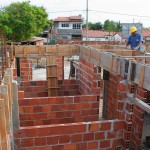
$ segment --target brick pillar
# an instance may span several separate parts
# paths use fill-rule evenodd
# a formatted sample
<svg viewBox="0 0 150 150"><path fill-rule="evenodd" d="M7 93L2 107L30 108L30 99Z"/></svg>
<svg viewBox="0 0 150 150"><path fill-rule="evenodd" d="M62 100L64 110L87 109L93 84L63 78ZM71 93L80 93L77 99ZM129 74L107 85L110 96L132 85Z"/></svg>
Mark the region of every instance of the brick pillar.
<svg viewBox="0 0 150 150"><path fill-rule="evenodd" d="M134 150L139 150L141 149L142 135L144 121L144 117L145 111L139 107L135 105L133 109L132 127L131 134L131 145L130 143L131 148L136 149ZM149 92L145 89L138 86L137 85L136 94L135 92L135 97L136 97L143 101L147 103L148 101L148 94Z"/></svg>
<svg viewBox="0 0 150 150"><path fill-rule="evenodd" d="M21 81L27 81L32 80L32 61L30 59L24 58L20 58L20 73Z"/></svg>
<svg viewBox="0 0 150 150"><path fill-rule="evenodd" d="M58 56L57 59L57 70L58 80L63 80L64 78L64 57L60 56Z"/></svg>
<svg viewBox="0 0 150 150"><path fill-rule="evenodd" d="M126 97L126 80L125 80L119 76L112 74L111 73L108 81L108 85L107 100L107 115L106 113L107 119L117 119L124 120L124 103L125 105L124 101Z"/></svg>

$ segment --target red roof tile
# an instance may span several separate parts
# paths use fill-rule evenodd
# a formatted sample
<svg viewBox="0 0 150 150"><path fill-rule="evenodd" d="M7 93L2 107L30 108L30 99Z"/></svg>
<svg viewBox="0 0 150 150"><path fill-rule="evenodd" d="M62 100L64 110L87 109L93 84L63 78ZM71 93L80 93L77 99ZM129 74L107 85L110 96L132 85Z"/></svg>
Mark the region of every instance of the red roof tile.
<svg viewBox="0 0 150 150"><path fill-rule="evenodd" d="M150 30L143 30L142 32L142 36L145 37L150 37Z"/></svg>
<svg viewBox="0 0 150 150"><path fill-rule="evenodd" d="M82 20L81 16L71 16L69 17L59 17L54 20L54 22L82 22Z"/></svg>
<svg viewBox="0 0 150 150"><path fill-rule="evenodd" d="M93 38L99 38L104 37L110 35L112 36L116 33L112 32L108 32L97 30L89 30L88 33L88 37ZM83 37L86 37L86 30L84 29L83 28L82 33Z"/></svg>

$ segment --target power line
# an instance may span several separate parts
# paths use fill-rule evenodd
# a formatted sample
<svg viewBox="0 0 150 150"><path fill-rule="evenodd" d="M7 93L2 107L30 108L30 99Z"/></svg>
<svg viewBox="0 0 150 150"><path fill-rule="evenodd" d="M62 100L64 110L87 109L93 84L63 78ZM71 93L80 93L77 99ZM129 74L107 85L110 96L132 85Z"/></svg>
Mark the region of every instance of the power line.
<svg viewBox="0 0 150 150"><path fill-rule="evenodd" d="M112 14L116 15L117 13L117 15L130 16L140 17L145 18L150 18L150 16L143 16L132 14L125 14L113 12L104 11L92 10L88 10L91 11L103 13Z"/></svg>
<svg viewBox="0 0 150 150"><path fill-rule="evenodd" d="M68 11L59 11L47 12L48 13L60 13L65 12L63 13L67 12L71 12L82 11L87 11L85 10L72 10Z"/></svg>
<svg viewBox="0 0 150 150"><path fill-rule="evenodd" d="M150 19L150 16L144 16L132 14L126 14L114 12L105 11L93 10L89 10L87 11L96 12L103 13L112 14L117 15L115 14L119 15L128 16L135 17L148 18ZM69 10L71 11L67 10L69 11L58 11L46 12L49 13L62 13L65 12L63 13L68 12L74 12L81 11L86 12L86 10Z"/></svg>

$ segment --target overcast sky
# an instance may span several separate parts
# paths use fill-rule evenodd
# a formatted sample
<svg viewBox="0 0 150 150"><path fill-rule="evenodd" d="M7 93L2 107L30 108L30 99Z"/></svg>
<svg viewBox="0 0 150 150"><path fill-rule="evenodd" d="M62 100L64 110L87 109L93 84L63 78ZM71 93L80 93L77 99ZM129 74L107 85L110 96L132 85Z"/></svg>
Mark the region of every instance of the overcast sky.
<svg viewBox="0 0 150 150"><path fill-rule="evenodd" d="M103 22L107 19L108 19L116 21L121 21L121 23L131 23L134 19L135 24L137 22L141 22L146 27L150 27L150 15L149 11L150 7L150 0L89 0L89 10L93 10L89 12L89 21L94 22L99 22L97 21ZM77 15L81 14L85 19L86 17L86 11L85 13L86 5L86 1L88 0L30 0L31 4L32 4L45 7L49 15L49 19L53 19L59 16L60 17L66 16ZM6 6L13 2L20 1L24 1L22 0L0 0L0 6ZM116 14L111 14L113 13L128 14L129 16L122 15ZM67 12L58 12L60 11L69 11ZM103 12L111 12L109 13L101 13ZM79 11L73 11L75 10L81 10ZM133 15L138 15L136 16L131 16Z"/></svg>

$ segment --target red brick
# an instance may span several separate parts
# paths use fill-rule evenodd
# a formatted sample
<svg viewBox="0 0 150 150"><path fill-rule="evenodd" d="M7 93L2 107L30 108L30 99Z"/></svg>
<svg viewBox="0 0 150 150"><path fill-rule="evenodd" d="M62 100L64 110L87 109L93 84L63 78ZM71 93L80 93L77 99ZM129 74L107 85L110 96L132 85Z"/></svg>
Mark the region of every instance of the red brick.
<svg viewBox="0 0 150 150"><path fill-rule="evenodd" d="M122 85L120 82L119 86L119 90L118 88L119 92L126 92L126 85L122 83Z"/></svg>
<svg viewBox="0 0 150 150"><path fill-rule="evenodd" d="M105 138L105 132L96 132L95 135L95 140L104 140Z"/></svg>
<svg viewBox="0 0 150 150"><path fill-rule="evenodd" d="M109 148L110 146L110 140L103 140L105 141L100 141L100 148Z"/></svg>
<svg viewBox="0 0 150 150"><path fill-rule="evenodd" d="M112 129L111 128L111 122L103 122L102 120L101 124L100 131L104 131Z"/></svg>
<svg viewBox="0 0 150 150"><path fill-rule="evenodd" d="M58 143L59 136L54 136L52 137L47 137L47 144L52 145L57 145Z"/></svg>
<svg viewBox="0 0 150 150"><path fill-rule="evenodd" d="M27 113L33 113L33 107L24 107L24 112Z"/></svg>
<svg viewBox="0 0 150 150"><path fill-rule="evenodd" d="M80 123L76 124L66 124L62 127L64 128L63 131L64 134L69 134L78 133L82 133L86 132L86 124L81 124L83 123L79 124Z"/></svg>
<svg viewBox="0 0 150 150"><path fill-rule="evenodd" d="M52 150L64 150L64 145L58 145L56 146L52 146Z"/></svg>
<svg viewBox="0 0 150 150"><path fill-rule="evenodd" d="M14 132L14 136L16 139L19 138L25 138L26 136L26 131L23 129L19 130L18 130Z"/></svg>
<svg viewBox="0 0 150 150"><path fill-rule="evenodd" d="M122 128L124 128L124 122L123 121L121 122L114 122L114 130L124 129Z"/></svg>
<svg viewBox="0 0 150 150"><path fill-rule="evenodd" d="M33 147L34 143L33 145L33 139L31 138L29 139L23 139L21 140L21 144L22 148L25 147Z"/></svg>
<svg viewBox="0 0 150 150"><path fill-rule="evenodd" d="M116 132L108 132L107 135L107 139L114 138L118 135L117 134Z"/></svg>
<svg viewBox="0 0 150 150"><path fill-rule="evenodd" d="M68 135L64 135L59 137L59 142L60 144L65 143L69 143L70 141L70 136Z"/></svg>
<svg viewBox="0 0 150 150"><path fill-rule="evenodd" d="M83 137L83 141L89 141L94 140L94 133L86 133L88 134L84 134Z"/></svg>
<svg viewBox="0 0 150 150"><path fill-rule="evenodd" d="M88 150L93 150L93 149L97 150L98 148L98 142L89 142L88 145Z"/></svg>
<svg viewBox="0 0 150 150"><path fill-rule="evenodd" d="M64 149L65 150L76 150L76 145L74 144L65 144Z"/></svg>
<svg viewBox="0 0 150 150"><path fill-rule="evenodd" d="M73 143L78 142L82 142L83 136L83 134L73 134L75 135L71 135L71 142Z"/></svg>
<svg viewBox="0 0 150 150"><path fill-rule="evenodd" d="M37 128L28 128L30 129L26 129L26 137L35 137L39 136L39 129Z"/></svg>
<svg viewBox="0 0 150 150"><path fill-rule="evenodd" d="M100 130L100 123L98 122L91 122L89 125L89 131L91 132L95 132Z"/></svg>
<svg viewBox="0 0 150 150"><path fill-rule="evenodd" d="M46 138L42 137L43 138L35 138L34 141L35 146L42 146L46 145Z"/></svg>
<svg viewBox="0 0 150 150"><path fill-rule="evenodd" d="M18 94L18 99L24 99L24 91L19 91Z"/></svg>
<svg viewBox="0 0 150 150"><path fill-rule="evenodd" d="M76 146L76 150L87 150L87 143L78 143Z"/></svg>

